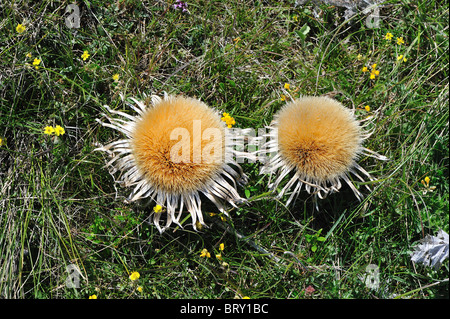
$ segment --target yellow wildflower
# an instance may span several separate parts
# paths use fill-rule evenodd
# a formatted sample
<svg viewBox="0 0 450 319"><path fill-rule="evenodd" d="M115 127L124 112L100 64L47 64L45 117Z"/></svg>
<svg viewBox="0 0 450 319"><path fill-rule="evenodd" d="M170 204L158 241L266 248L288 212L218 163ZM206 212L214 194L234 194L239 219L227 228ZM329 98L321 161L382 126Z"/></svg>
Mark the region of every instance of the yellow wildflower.
<svg viewBox="0 0 450 319"><path fill-rule="evenodd" d="M406 62L407 60L403 55L399 55L397 58L397 61L403 60L403 62Z"/></svg>
<svg viewBox="0 0 450 319"><path fill-rule="evenodd" d="M226 123L228 128L231 128L235 123L235 121L233 117L229 116L229 114L227 113L223 113L223 117L220 119Z"/></svg>
<svg viewBox="0 0 450 319"><path fill-rule="evenodd" d="M140 278L140 274L137 272L132 272L130 276L129 277L130 280L134 281Z"/></svg>
<svg viewBox="0 0 450 319"><path fill-rule="evenodd" d="M366 111L369 112L370 112L371 109L369 105L366 105L365 108Z"/></svg>
<svg viewBox="0 0 450 319"><path fill-rule="evenodd" d="M39 68L39 66L41 62L41 60L37 58L35 58L32 64L34 65L36 70L40 69Z"/></svg>
<svg viewBox="0 0 450 319"><path fill-rule="evenodd" d="M290 84L289 83L285 83L284 86L285 89L288 90L290 89Z"/></svg>
<svg viewBox="0 0 450 319"><path fill-rule="evenodd" d="M281 101L285 101L286 100L286 96L285 95L281 95L280 99Z"/></svg>
<svg viewBox="0 0 450 319"><path fill-rule="evenodd" d="M32 56L32 55L29 51L26 55L27 58L31 58Z"/></svg>
<svg viewBox="0 0 450 319"><path fill-rule="evenodd" d="M112 77L112 78L114 81L118 81L119 79L119 74L114 74Z"/></svg>
<svg viewBox="0 0 450 319"><path fill-rule="evenodd" d="M81 57L83 60L84 61L88 59L90 55L88 52L89 51L84 51L82 55L81 56Z"/></svg>
<svg viewBox="0 0 450 319"><path fill-rule="evenodd" d="M381 71L377 70L376 69L377 64L373 64L371 67L372 69L370 75L370 79L372 79L372 80L376 78L376 76L377 76L381 73L379 72Z"/></svg>
<svg viewBox="0 0 450 319"><path fill-rule="evenodd" d="M405 43L403 39L403 37L397 38L397 41L396 41L398 45L404 44Z"/></svg>
<svg viewBox="0 0 450 319"><path fill-rule="evenodd" d="M245 296L241 299L250 299L250 297L246 296Z"/></svg>
<svg viewBox="0 0 450 319"><path fill-rule="evenodd" d="M368 68L367 67L363 67L362 70L362 72L367 72L368 70Z"/></svg>
<svg viewBox="0 0 450 319"><path fill-rule="evenodd" d="M24 32L25 32L26 28L24 25L20 24L19 23L16 27L16 31L20 34Z"/></svg>
<svg viewBox="0 0 450 319"><path fill-rule="evenodd" d="M44 134L48 135L52 135L55 131L56 130L52 127L48 126L46 128L45 126L44 133Z"/></svg>
<svg viewBox="0 0 450 319"><path fill-rule="evenodd" d="M421 182L425 188L423 191L424 196L427 192L433 192L436 188L436 186L431 186L429 185L430 181L430 177L426 176Z"/></svg>
<svg viewBox="0 0 450 319"><path fill-rule="evenodd" d="M138 292L142 293L143 291L143 287L142 286L138 286L137 288Z"/></svg>
<svg viewBox="0 0 450 319"><path fill-rule="evenodd" d="M210 258L211 256L207 249L206 248L202 250L200 256L201 257L205 257Z"/></svg>
<svg viewBox="0 0 450 319"><path fill-rule="evenodd" d="M5 138L0 137L0 146L6 145L6 141Z"/></svg>
<svg viewBox="0 0 450 319"><path fill-rule="evenodd" d="M386 32L385 39L389 41L393 38L393 34L389 32L387 34Z"/></svg>
<svg viewBox="0 0 450 319"><path fill-rule="evenodd" d="M64 128L59 125L58 125L54 128L54 132L56 136L64 135L65 133L65 132Z"/></svg>
<svg viewBox="0 0 450 319"><path fill-rule="evenodd" d="M222 257L221 253L217 254L216 253L216 258L221 261L222 261Z"/></svg>
<svg viewBox="0 0 450 319"><path fill-rule="evenodd" d="M222 242L219 246L219 250L222 251L224 250L224 245Z"/></svg>
<svg viewBox="0 0 450 319"><path fill-rule="evenodd" d="M298 22L298 17L299 16L295 15L291 18L293 18L293 21Z"/></svg>
<svg viewBox="0 0 450 319"><path fill-rule="evenodd" d="M162 206L158 204L157 205L153 207L154 214L155 213L160 213L162 210Z"/></svg>
<svg viewBox="0 0 450 319"><path fill-rule="evenodd" d="M361 61L363 58L364 57L360 54L358 54L357 59L359 61Z"/></svg>
<svg viewBox="0 0 450 319"><path fill-rule="evenodd" d="M89 295L89 299L97 299L97 295L94 294L90 296Z"/></svg>
<svg viewBox="0 0 450 319"><path fill-rule="evenodd" d="M196 221L195 225L197 229L197 230L201 231L203 227L203 225L198 221Z"/></svg>

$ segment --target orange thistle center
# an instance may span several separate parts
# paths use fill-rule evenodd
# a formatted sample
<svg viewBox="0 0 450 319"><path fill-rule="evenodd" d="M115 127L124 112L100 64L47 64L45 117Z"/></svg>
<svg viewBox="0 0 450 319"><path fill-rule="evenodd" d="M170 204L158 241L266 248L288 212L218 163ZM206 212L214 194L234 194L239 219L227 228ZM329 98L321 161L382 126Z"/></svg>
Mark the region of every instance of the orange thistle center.
<svg viewBox="0 0 450 319"><path fill-rule="evenodd" d="M360 128L350 111L336 101L329 98L319 97L308 97L289 103L280 111L278 119L278 141L280 152L289 165L295 166L300 173L319 182L326 181L346 173L353 164L361 146Z"/></svg>
<svg viewBox="0 0 450 319"><path fill-rule="evenodd" d="M163 100L147 110L137 122L131 140L132 149L138 168L150 183L162 190L173 193L186 193L199 190L219 172L224 162L225 131L219 115L200 101L189 98L172 98Z"/></svg>

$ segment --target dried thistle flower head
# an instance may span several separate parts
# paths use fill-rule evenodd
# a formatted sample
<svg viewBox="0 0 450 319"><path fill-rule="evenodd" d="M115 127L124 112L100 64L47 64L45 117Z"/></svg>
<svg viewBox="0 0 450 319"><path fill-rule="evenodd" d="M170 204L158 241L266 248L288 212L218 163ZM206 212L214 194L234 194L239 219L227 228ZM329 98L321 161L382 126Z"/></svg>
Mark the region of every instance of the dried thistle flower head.
<svg viewBox="0 0 450 319"><path fill-rule="evenodd" d="M374 156L380 159L387 159L361 146L368 136L363 133L362 128L351 111L347 109L339 102L328 97L303 97L285 105L276 115L270 127L269 139L264 148L269 152L275 154L263 168L262 173L276 174L277 178L268 186L273 190L277 189L288 174L293 173L290 179L279 193L280 198L289 189L293 188L291 196L288 200L287 205L297 196L303 185L308 193L314 193L323 199L327 194L337 191L341 188L341 179L347 183L360 200L362 196L349 177L350 172L360 180L365 181L358 173L363 174L372 181L371 176L356 161L361 154Z"/></svg>
<svg viewBox="0 0 450 319"><path fill-rule="evenodd" d="M105 115L110 123L99 122L104 126L116 129L127 137L97 149L109 153L113 158L106 164L122 172L120 181L125 186L133 186L134 189L129 197L129 201L135 201L144 198L150 198L167 211L166 225L162 228L160 225L161 213L153 211L151 216L154 223L161 233L173 222L181 226L179 222L185 206L191 216L194 230L198 224L204 225L201 207L200 192L210 200L225 214L224 201L234 205L243 200L236 191L237 183L244 182L246 178L238 164L233 160L233 156L226 156L227 152L234 152L232 146L227 144L225 138L226 126L218 113L199 100L185 97L175 97L166 95L163 99L152 95L150 107L146 107L142 102L132 99L135 105L129 104L139 115L133 116L123 112L113 110L105 106L111 115Z"/></svg>

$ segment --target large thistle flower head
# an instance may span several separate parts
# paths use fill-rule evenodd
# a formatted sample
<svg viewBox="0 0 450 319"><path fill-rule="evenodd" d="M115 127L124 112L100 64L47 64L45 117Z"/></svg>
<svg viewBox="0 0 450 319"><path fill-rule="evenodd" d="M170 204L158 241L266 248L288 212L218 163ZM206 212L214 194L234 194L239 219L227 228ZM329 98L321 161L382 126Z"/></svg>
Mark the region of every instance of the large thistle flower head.
<svg viewBox="0 0 450 319"><path fill-rule="evenodd" d="M273 155L262 169L261 173L275 174L274 180L268 185L271 190L277 189L286 177L290 176L289 180L279 192L279 197L283 196L288 190L293 190L286 204L289 205L298 195L303 185L308 193L315 194L320 198L324 198L327 194L338 191L342 187L341 179L352 189L357 198L361 199L362 195L351 179L352 175L361 181L365 181L361 174L369 180L373 180L369 173L356 162L362 154L382 159L387 159L364 147L363 142L370 134L365 133L359 121L355 119L354 113L335 100L327 97L302 97L287 104L276 114L267 134L268 140L262 149Z"/></svg>
<svg viewBox="0 0 450 319"><path fill-rule="evenodd" d="M225 201L235 205L243 200L237 192L237 184L245 182L246 177L240 167L229 153L234 153L233 145L226 142L226 126L217 112L199 100L186 97L176 97L165 94L164 99L157 96L151 96L151 104L148 108L144 103L132 98L133 103L128 104L137 114L133 115L104 106L110 114L103 114L109 123L98 120L103 126L118 130L126 137L96 149L107 153L113 158L106 164L121 172L119 180L125 187L134 187L128 199L130 202L145 198L153 200L167 212L165 227L160 225L162 212L158 209L153 211L151 217L158 230L162 232L174 222L179 226L184 207L190 213L194 230L198 222L204 226L200 194L204 195L216 205L220 211L226 214Z"/></svg>

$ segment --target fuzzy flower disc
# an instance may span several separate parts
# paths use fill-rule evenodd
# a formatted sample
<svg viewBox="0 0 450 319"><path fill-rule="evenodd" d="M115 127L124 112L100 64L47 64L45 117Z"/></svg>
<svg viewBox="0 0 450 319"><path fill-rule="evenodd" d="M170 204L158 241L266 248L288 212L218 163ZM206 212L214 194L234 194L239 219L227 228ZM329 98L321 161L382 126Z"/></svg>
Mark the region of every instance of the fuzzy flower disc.
<svg viewBox="0 0 450 319"><path fill-rule="evenodd" d="M188 98L177 98L164 100L146 111L138 122L132 135L131 144L137 165L148 181L160 189L169 192L180 194L193 191L198 189L207 182L221 169L223 162L224 128L217 114L203 103L197 100ZM206 161L201 156L211 142L206 136L209 130L221 133L215 147L209 148L212 160ZM189 149L182 150L182 144L178 149L177 144L186 142L184 146ZM189 140L182 141L183 133ZM185 159L181 152L184 151Z"/></svg>
<svg viewBox="0 0 450 319"><path fill-rule="evenodd" d="M319 183L340 176L349 170L357 156L362 141L359 126L350 111L337 101L327 98L307 97L288 104L278 113L278 141L281 154L288 164L293 166L305 176L315 180Z"/></svg>

